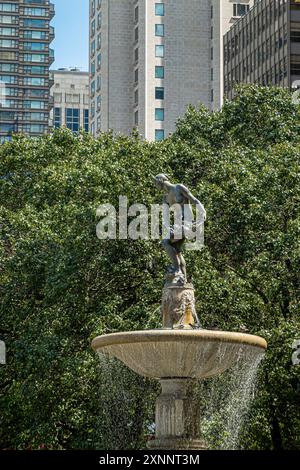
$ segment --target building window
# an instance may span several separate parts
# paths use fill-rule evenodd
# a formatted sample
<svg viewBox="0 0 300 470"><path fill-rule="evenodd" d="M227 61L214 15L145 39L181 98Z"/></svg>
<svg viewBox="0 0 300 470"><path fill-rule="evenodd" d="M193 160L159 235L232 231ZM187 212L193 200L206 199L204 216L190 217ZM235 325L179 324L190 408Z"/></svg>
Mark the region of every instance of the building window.
<svg viewBox="0 0 300 470"><path fill-rule="evenodd" d="M139 58L139 50L137 47L134 52L134 55L135 63L137 63Z"/></svg>
<svg viewBox="0 0 300 470"><path fill-rule="evenodd" d="M155 27L155 35L160 37L164 37L164 24L156 24Z"/></svg>
<svg viewBox="0 0 300 470"><path fill-rule="evenodd" d="M25 132L32 133L43 133L45 130L45 125L39 124L25 124L23 129Z"/></svg>
<svg viewBox="0 0 300 470"><path fill-rule="evenodd" d="M1 145L3 143L12 141L12 136L8 135L4 136L0 136L0 141Z"/></svg>
<svg viewBox="0 0 300 470"><path fill-rule="evenodd" d="M17 64L10 64L0 63L0 71L3 72L17 72L18 70Z"/></svg>
<svg viewBox="0 0 300 470"><path fill-rule="evenodd" d="M138 83L139 77L139 69L137 69L139 68L135 69L134 74L134 82L137 83Z"/></svg>
<svg viewBox="0 0 300 470"><path fill-rule="evenodd" d="M70 108L66 108L66 127L74 132L78 132L79 131L80 119L80 110L78 109Z"/></svg>
<svg viewBox="0 0 300 470"><path fill-rule="evenodd" d="M156 129L155 132L155 139L156 141L160 141L164 140L165 136L164 130L162 129Z"/></svg>
<svg viewBox="0 0 300 470"><path fill-rule="evenodd" d="M99 14L98 12L97 19L97 29L100 29L102 24L102 16L101 11Z"/></svg>
<svg viewBox="0 0 300 470"><path fill-rule="evenodd" d="M97 56L97 70L100 70L101 66L101 54L100 52Z"/></svg>
<svg viewBox="0 0 300 470"><path fill-rule="evenodd" d="M101 77L99 74L97 77L97 88L96 86L98 93L101 89L101 84L102 82Z"/></svg>
<svg viewBox="0 0 300 470"><path fill-rule="evenodd" d="M58 107L54 108L54 127L57 128L61 127L61 108L56 108Z"/></svg>
<svg viewBox="0 0 300 470"><path fill-rule="evenodd" d="M101 95L98 95L97 98L96 102L97 104L97 111L98 113L101 109L101 104L102 102Z"/></svg>
<svg viewBox="0 0 300 470"><path fill-rule="evenodd" d="M97 131L101 131L101 116L100 114L97 118Z"/></svg>
<svg viewBox="0 0 300 470"><path fill-rule="evenodd" d="M291 31L291 41L294 42L300 42L300 31Z"/></svg>
<svg viewBox="0 0 300 470"><path fill-rule="evenodd" d="M84 111L84 128L85 132L89 132L89 111L90 110L86 109Z"/></svg>
<svg viewBox="0 0 300 470"><path fill-rule="evenodd" d="M135 23L137 23L139 20L139 8L140 7L136 6L134 14L135 19Z"/></svg>
<svg viewBox="0 0 300 470"><path fill-rule="evenodd" d="M164 66L156 66L155 69L155 78L162 79L164 78Z"/></svg>
<svg viewBox="0 0 300 470"><path fill-rule="evenodd" d="M164 88L162 87L156 87L155 90L155 99L160 100L164 100Z"/></svg>
<svg viewBox="0 0 300 470"><path fill-rule="evenodd" d="M25 100L24 103L24 108L27 109L45 109L48 107L48 103L44 101L29 100ZM8 107L12 107L14 106L10 106ZM8 101L10 101L9 99Z"/></svg>
<svg viewBox="0 0 300 470"><path fill-rule="evenodd" d="M244 16L249 10L249 5L238 3L240 4L234 4L233 7L233 16L237 17Z"/></svg>
<svg viewBox="0 0 300 470"><path fill-rule="evenodd" d="M164 121L164 108L156 108L155 111L155 120L158 121Z"/></svg>
<svg viewBox="0 0 300 470"><path fill-rule="evenodd" d="M137 110L134 115L134 118L135 126L138 126L139 122L139 114L138 110Z"/></svg>
<svg viewBox="0 0 300 470"><path fill-rule="evenodd" d="M165 49L164 45L156 45L155 48L155 56L159 58L163 58L165 54Z"/></svg>
<svg viewBox="0 0 300 470"><path fill-rule="evenodd" d="M61 103L62 101L62 94L60 93L55 93L53 94L54 98L54 102L57 103Z"/></svg>
<svg viewBox="0 0 300 470"><path fill-rule="evenodd" d="M94 16L95 12L95 0L92 0L91 7L91 15Z"/></svg>
<svg viewBox="0 0 300 470"><path fill-rule="evenodd" d="M134 96L134 104L137 105L138 105L139 99L139 93L138 88L136 91L135 89Z"/></svg>
<svg viewBox="0 0 300 470"><path fill-rule="evenodd" d="M155 6L155 15L158 16L164 16L165 14L165 4L163 3L156 3Z"/></svg>
<svg viewBox="0 0 300 470"><path fill-rule="evenodd" d="M17 30L16 28L12 28L8 27L9 28L4 27L1 27L0 30L0 35L3 36L17 36ZM26 32L25 30L24 34L24 36Z"/></svg>
<svg viewBox="0 0 300 470"><path fill-rule="evenodd" d="M23 79L23 83L26 85L35 86L45 86L46 84L45 79L40 77L26 77Z"/></svg>
<svg viewBox="0 0 300 470"><path fill-rule="evenodd" d="M135 29L135 42L138 42L139 38L139 29L137 26Z"/></svg>

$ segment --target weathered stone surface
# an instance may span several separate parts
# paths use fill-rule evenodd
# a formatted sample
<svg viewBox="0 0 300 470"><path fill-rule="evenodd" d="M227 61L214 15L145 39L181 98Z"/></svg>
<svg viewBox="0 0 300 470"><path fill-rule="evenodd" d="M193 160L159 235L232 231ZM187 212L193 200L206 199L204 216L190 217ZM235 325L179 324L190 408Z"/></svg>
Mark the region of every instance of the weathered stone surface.
<svg viewBox="0 0 300 470"><path fill-rule="evenodd" d="M192 449L206 449L205 443L199 439L200 418L199 407L194 407L193 394L193 388L194 382L187 379L161 379L162 393L158 398L156 404L156 437L154 441L149 441L149 448L154 449L181 449L185 450Z"/></svg>
<svg viewBox="0 0 300 470"><path fill-rule="evenodd" d="M192 284L186 284L182 286L173 286L175 285L166 286L163 291L162 302L162 319L163 327L171 329L191 329L199 327L199 322L196 311L195 304L194 288Z"/></svg>
<svg viewBox="0 0 300 470"><path fill-rule="evenodd" d="M98 337L93 340L92 346L95 351L116 357L134 371L143 376L155 378L184 378L199 379L220 374L234 364L247 349L252 348L260 355L267 346L266 341L262 338L248 334L202 330L184 330L153 330L111 334Z"/></svg>
<svg viewBox="0 0 300 470"><path fill-rule="evenodd" d="M206 443L200 439L176 438L161 438L157 439L151 440L148 443L148 449L153 450L186 450L190 451L197 450L208 450Z"/></svg>

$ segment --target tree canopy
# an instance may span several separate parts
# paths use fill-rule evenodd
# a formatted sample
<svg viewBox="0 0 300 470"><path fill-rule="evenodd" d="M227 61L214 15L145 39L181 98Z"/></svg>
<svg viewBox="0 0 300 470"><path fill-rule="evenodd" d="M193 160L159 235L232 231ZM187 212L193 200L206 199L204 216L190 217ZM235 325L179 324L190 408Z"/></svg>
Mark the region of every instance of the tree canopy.
<svg viewBox="0 0 300 470"><path fill-rule="evenodd" d="M197 298L197 311L203 327L254 333L264 336L270 344L260 371L258 391L250 409L247 424L241 437L241 446L248 449L300 449L300 367L292 364L292 343L300 337L299 301L300 223L299 205L300 183L300 109L292 101L289 92L283 89L247 86L239 90L236 100L226 103L220 112L208 112L204 107L188 109L186 115L178 121L176 132L163 142L153 143L143 141L136 133L129 137L106 133L95 139L84 133L74 135L65 128L38 139L30 139L22 135L15 136L12 143L0 145L0 338L6 342L8 364L0 367L0 446L13 449L138 449L144 446L152 425L157 384L137 376L118 363L99 361L89 346L93 337L110 332L159 327L161 290L167 259L158 241L132 240L99 240L96 236L96 209L100 204L109 203L117 207L120 195L127 196L129 203L157 204L161 201L152 183L151 174L167 173L174 182L184 182L205 205L208 216L205 231L206 246L203 250L187 253L188 270L193 276Z"/></svg>

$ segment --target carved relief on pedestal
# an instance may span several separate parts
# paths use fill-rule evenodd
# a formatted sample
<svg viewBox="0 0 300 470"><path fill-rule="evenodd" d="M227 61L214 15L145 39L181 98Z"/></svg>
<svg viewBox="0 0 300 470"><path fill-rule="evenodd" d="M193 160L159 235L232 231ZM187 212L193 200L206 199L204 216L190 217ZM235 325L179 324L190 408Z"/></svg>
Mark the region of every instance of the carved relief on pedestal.
<svg viewBox="0 0 300 470"><path fill-rule="evenodd" d="M192 329L200 327L195 305L195 301L194 288L192 284L186 284L184 285L167 285L164 287L162 301L162 316L163 328L180 329Z"/></svg>

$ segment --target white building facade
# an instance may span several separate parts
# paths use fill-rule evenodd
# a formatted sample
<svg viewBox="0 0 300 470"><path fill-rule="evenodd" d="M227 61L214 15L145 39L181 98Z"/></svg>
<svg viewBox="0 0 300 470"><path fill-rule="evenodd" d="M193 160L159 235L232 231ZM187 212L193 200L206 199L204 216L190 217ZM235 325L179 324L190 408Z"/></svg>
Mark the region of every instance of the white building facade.
<svg viewBox="0 0 300 470"><path fill-rule="evenodd" d="M112 129L123 134L129 134L135 126L144 138L151 141L162 140L175 130L176 121L185 114L186 109L189 104L197 106L202 103L209 109L220 109L223 98L223 36L230 28L232 24L252 6L254 0L125 0L90 0L90 93L91 103L90 130L96 137L100 132Z"/></svg>
<svg viewBox="0 0 300 470"><path fill-rule="evenodd" d="M80 129L84 129L87 133L89 130L89 76L88 72L82 72L77 69L61 69L57 70L52 70L51 72L54 84L51 90L51 94L53 97L54 106L51 115L51 123L54 128L65 126L74 132L78 132Z"/></svg>

